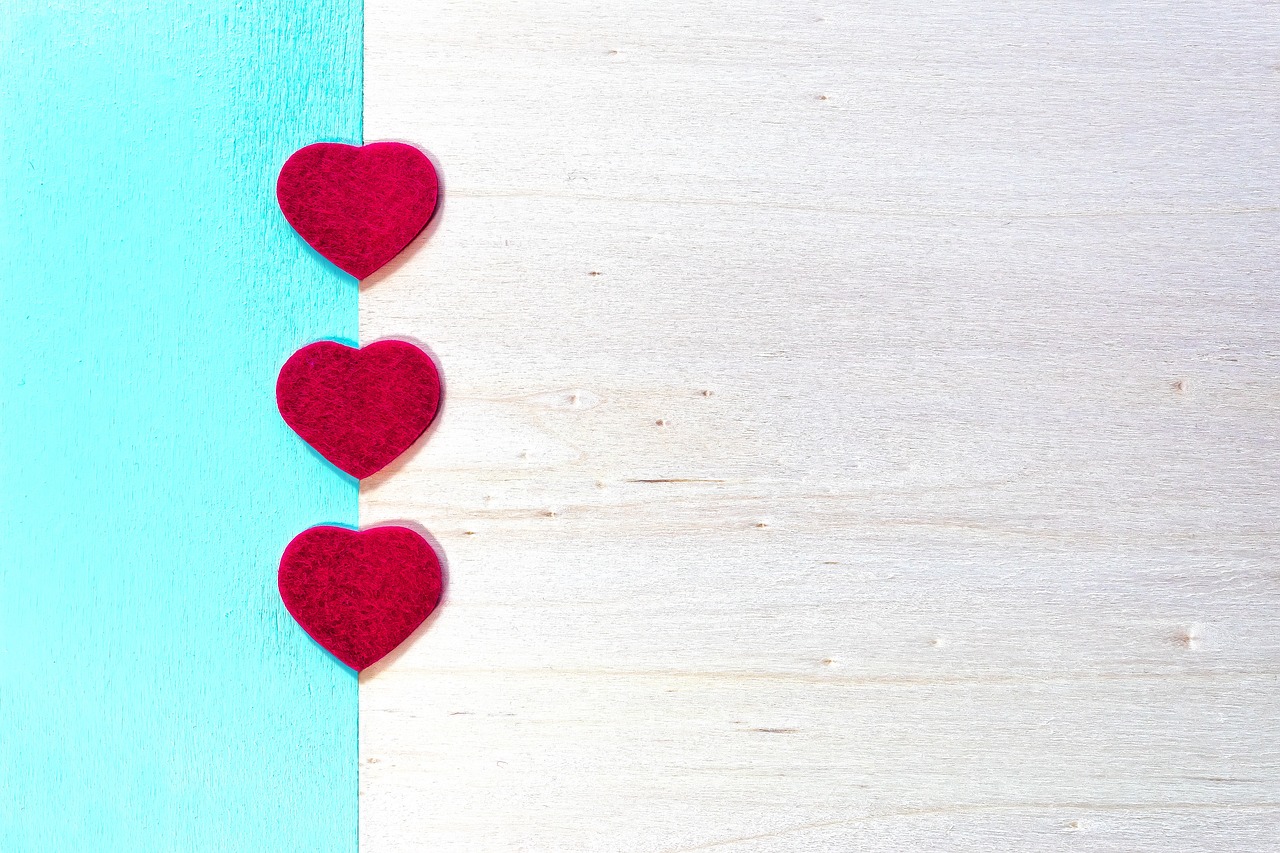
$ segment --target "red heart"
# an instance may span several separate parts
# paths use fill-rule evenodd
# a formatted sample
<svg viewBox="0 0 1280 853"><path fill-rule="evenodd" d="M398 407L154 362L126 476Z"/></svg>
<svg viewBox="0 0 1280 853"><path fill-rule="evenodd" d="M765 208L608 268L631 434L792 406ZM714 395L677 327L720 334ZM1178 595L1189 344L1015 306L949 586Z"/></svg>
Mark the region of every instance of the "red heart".
<svg viewBox="0 0 1280 853"><path fill-rule="evenodd" d="M280 172L277 183L277 199L287 221L317 252L357 279L365 279L404 249L431 219L437 204L438 178L431 161L418 149L399 142L379 142L360 147L335 143L317 143L302 148L289 157Z"/></svg>
<svg viewBox="0 0 1280 853"><path fill-rule="evenodd" d="M439 558L430 545L414 531L398 526L376 527L361 531L332 526L319 526L303 531L290 542L282 555L278 577L280 594L288 611L312 638L348 666L360 672L401 644L435 609L442 595L443 581Z"/></svg>
<svg viewBox="0 0 1280 853"><path fill-rule="evenodd" d="M331 341L314 342L296 351L280 370L276 387L277 405L285 422L328 461L360 480L383 468L412 445L429 426L439 408L441 389L438 372L430 357L411 343L386 339L358 349Z"/></svg>

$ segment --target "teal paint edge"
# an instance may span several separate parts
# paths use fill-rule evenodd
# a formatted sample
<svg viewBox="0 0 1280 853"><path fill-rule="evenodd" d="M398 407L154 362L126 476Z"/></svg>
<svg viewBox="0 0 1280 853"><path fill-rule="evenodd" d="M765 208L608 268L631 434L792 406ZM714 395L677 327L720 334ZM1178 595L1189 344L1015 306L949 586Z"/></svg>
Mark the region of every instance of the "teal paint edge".
<svg viewBox="0 0 1280 853"><path fill-rule="evenodd" d="M316 140L362 142L363 9L361 0L271 0L192 3L14 0L0 19L0 293L5 307L0 362L0 846L4 850L354 851L358 845L358 677L311 643L282 608L274 582L279 553L297 531L324 522L358 525L358 485L315 457L280 421L272 397L277 369L296 348L315 339L358 336L356 282L313 256L288 229L274 204L274 175L289 152Z"/></svg>

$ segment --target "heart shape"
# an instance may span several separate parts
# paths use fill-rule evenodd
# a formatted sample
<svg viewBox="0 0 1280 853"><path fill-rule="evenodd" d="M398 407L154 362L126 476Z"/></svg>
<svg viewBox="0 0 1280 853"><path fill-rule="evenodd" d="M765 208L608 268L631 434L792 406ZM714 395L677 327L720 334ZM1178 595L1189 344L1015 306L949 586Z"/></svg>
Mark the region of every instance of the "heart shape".
<svg viewBox="0 0 1280 853"><path fill-rule="evenodd" d="M443 579L439 558L434 550L418 533L400 526L375 527L361 531L332 526L318 526L303 531L288 544L281 559L278 578L280 594L287 610L313 639L348 666L360 672L395 649L434 611L442 595Z"/></svg>
<svg viewBox="0 0 1280 853"><path fill-rule="evenodd" d="M277 406L285 422L319 453L342 470L361 480L380 470L409 448L425 431L434 418L440 404L441 384L435 364L421 349L404 341L384 340L359 349L329 340L308 344L293 354L281 368L276 385Z"/></svg>
<svg viewBox="0 0 1280 853"><path fill-rule="evenodd" d="M391 260L421 232L435 212L438 195L438 176L429 158L415 147L399 142L381 142L360 146L321 142L303 147L290 156L280 171L276 188L278 203L288 222L309 245L337 266L358 279L364 279Z"/></svg>

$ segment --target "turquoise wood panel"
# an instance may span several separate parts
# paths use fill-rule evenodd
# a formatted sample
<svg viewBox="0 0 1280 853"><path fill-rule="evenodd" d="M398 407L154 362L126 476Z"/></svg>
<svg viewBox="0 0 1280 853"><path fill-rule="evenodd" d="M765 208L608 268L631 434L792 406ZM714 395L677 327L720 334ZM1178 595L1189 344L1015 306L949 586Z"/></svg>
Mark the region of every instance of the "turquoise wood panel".
<svg viewBox="0 0 1280 853"><path fill-rule="evenodd" d="M357 484L316 457L280 422L272 397L277 368L299 346L315 339L357 335L357 289L355 281L318 260L289 230L274 204L274 175L290 151L315 140L361 140L362 3L358 0L222 0L200 3L133 0L6 0L0 19L0 289L4 307L0 357L0 851L353 851L357 846L357 678L307 639L282 607L274 584L279 555L293 534L317 523L357 523Z"/></svg>

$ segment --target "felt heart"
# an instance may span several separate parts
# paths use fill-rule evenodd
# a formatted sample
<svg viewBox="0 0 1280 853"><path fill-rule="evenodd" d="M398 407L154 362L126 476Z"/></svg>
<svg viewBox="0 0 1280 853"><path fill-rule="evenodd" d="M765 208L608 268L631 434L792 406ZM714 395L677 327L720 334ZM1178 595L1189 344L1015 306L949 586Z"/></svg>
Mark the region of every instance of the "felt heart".
<svg viewBox="0 0 1280 853"><path fill-rule="evenodd" d="M379 471L412 445L430 425L440 405L441 387L438 372L430 357L411 343L386 339L358 349L331 341L314 342L296 351L281 368L276 385L277 404L284 421L312 447L339 468L361 480Z"/></svg>
<svg viewBox="0 0 1280 853"><path fill-rule="evenodd" d="M280 594L287 610L313 639L356 672L365 669L401 644L435 609L441 597L443 581L439 558L430 545L417 532L398 526L376 527L361 531L332 526L318 526L303 531L288 544L281 559L278 578Z"/></svg>
<svg viewBox="0 0 1280 853"><path fill-rule="evenodd" d="M399 142L378 142L360 147L335 143L317 143L302 148L289 157L279 173L276 190L278 202L287 221L317 252L359 280L367 277L400 253L426 225L437 207L438 177L429 159L418 149Z"/></svg>

